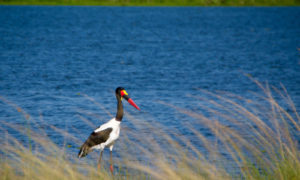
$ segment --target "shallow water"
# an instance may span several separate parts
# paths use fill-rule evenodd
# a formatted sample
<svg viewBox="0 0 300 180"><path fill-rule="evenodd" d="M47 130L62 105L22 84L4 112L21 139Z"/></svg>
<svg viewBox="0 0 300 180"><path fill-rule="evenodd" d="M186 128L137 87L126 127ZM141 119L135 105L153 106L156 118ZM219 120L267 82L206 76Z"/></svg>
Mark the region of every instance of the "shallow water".
<svg viewBox="0 0 300 180"><path fill-rule="evenodd" d="M299 110L300 102L300 68L299 59L300 37L300 7L268 8L211 8L129 7L89 7L13 6L0 6L0 96L20 106L36 121L57 127L73 133L83 141L93 129L85 124L79 116L83 116L92 122L96 127L111 118L104 108L114 115L116 110L116 101L114 95L114 89L119 86L125 87L132 99L142 108L140 113L125 103L125 110L141 121L146 121L154 124L158 122L169 128L177 130L187 137L192 135L182 126L183 122L189 122L190 118L163 104L160 101L188 109L198 110L198 105L202 101L189 97L191 95L202 96L200 89L211 91L227 91L252 99L251 91L257 92L259 88L246 75L250 75L260 81L279 87L279 83L284 84ZM7 122L24 125L28 122L7 102L0 101L0 122ZM60 144L60 134L53 132L45 126L45 130ZM123 125L126 128L133 128L125 114ZM85 94L100 104L99 106L84 96ZM14 130L7 128L8 132L18 134Z"/></svg>

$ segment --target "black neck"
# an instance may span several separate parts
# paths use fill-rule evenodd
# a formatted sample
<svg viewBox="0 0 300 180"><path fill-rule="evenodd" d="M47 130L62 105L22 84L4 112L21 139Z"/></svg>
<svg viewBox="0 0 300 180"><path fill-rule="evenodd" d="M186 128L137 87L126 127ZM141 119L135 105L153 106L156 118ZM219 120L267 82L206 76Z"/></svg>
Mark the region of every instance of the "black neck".
<svg viewBox="0 0 300 180"><path fill-rule="evenodd" d="M123 107L121 99L117 97L118 104L117 105L117 109L116 120L118 121L122 121L123 115Z"/></svg>

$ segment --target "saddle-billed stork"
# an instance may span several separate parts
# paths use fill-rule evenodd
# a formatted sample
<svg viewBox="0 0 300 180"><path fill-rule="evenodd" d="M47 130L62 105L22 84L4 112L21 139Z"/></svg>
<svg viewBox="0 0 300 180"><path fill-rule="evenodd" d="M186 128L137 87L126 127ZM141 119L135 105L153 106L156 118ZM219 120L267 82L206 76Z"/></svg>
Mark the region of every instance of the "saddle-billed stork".
<svg viewBox="0 0 300 180"><path fill-rule="evenodd" d="M112 153L114 142L118 139L120 131L120 124L122 120L123 116L123 106L122 102L123 98L126 100L133 106L137 109L140 110L140 109L128 95L124 88L120 87L116 88L115 93L117 100L117 110L116 117L112 119L98 128L94 130L80 148L78 155L79 158L84 157L89 153L95 149L101 150L100 151L100 156L98 162L98 169L100 169L101 165L102 154L105 147L108 147L110 150L110 170L113 175L113 168Z"/></svg>

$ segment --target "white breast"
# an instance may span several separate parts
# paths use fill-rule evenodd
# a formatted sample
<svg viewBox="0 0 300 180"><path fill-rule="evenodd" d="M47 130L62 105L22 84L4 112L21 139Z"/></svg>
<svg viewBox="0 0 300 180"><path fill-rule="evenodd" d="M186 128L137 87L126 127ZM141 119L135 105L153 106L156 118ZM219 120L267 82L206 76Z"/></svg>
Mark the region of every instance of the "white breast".
<svg viewBox="0 0 300 180"><path fill-rule="evenodd" d="M116 121L116 119L114 118L112 119L106 123L102 125L98 128L94 130L94 132L98 132L105 129L110 128L112 128L113 129L109 137L106 142L100 144L92 148L94 149L98 149L102 150L106 147L111 147L118 138L120 133L120 121Z"/></svg>

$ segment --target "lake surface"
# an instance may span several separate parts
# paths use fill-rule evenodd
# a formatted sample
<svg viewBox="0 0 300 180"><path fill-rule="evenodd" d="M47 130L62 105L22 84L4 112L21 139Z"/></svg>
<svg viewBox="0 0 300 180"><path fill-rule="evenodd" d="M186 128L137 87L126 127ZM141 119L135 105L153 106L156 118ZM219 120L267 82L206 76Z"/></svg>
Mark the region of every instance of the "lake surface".
<svg viewBox="0 0 300 180"><path fill-rule="evenodd" d="M300 65L299 59L300 37L300 7L264 8L248 8L188 7L184 8L158 7L92 7L0 6L0 96L24 109L37 122L42 121L47 124L72 132L83 142L93 129L84 123L81 116L92 122L96 127L111 118L104 108L114 115L116 111L116 102L114 91L116 87L123 86L142 111L138 112L126 102L124 104L125 110L139 120L154 123L158 122L171 129L175 129L189 137L189 132L182 127L182 123L190 120L190 118L159 102L165 102L183 108L196 110L200 101L188 95L201 95L200 89L211 91L228 91L252 99L251 91L257 92L259 88L245 74L250 75L260 81L279 87L283 83L299 110L300 107ZM7 122L23 125L27 122L9 102L0 100L0 123ZM60 145L59 134L49 129L45 129ZM125 114L123 125L127 129L133 128ZM14 130L7 128L8 132L15 134ZM90 98L99 103L97 106ZM2 128L1 138L5 135Z"/></svg>

